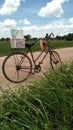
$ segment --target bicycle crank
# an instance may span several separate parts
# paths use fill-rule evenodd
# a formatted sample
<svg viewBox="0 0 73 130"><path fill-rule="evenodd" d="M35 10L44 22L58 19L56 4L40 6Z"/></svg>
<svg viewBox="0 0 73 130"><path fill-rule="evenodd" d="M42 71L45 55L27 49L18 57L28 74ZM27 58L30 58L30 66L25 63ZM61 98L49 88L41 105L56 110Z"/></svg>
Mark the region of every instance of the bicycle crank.
<svg viewBox="0 0 73 130"><path fill-rule="evenodd" d="M39 73L41 70L41 66L39 65L35 65L34 71L37 73Z"/></svg>

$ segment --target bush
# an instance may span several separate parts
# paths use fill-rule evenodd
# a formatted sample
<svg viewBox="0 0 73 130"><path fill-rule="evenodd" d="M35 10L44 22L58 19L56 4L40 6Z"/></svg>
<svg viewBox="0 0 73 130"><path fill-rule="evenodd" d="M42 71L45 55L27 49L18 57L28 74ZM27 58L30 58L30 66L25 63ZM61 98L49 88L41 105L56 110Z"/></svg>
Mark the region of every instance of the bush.
<svg viewBox="0 0 73 130"><path fill-rule="evenodd" d="M73 86L73 64L72 62L68 65L66 64L62 66L62 71L60 68L54 71L50 70L50 73L47 73L44 78L41 78L40 80L32 82L32 83L25 87L20 85L19 86L15 86L16 89L9 88L11 89L8 90L3 92L0 102L0 130L72 130L73 128Z"/></svg>

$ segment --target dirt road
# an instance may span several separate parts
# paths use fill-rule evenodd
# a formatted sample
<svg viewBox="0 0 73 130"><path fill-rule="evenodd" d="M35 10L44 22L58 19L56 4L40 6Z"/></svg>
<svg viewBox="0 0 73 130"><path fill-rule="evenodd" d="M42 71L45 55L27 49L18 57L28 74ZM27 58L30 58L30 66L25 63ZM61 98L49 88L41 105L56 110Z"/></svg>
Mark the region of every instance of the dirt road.
<svg viewBox="0 0 73 130"><path fill-rule="evenodd" d="M62 49L56 49L57 52L59 53L60 56L62 61L65 62L65 61L73 60L73 47L72 48L62 48ZM10 86L12 85L12 86L16 84L12 83L7 80L6 79L4 76L2 72L2 64L5 58L5 57L2 57L0 58L0 87L2 87L4 88L10 85ZM42 65L42 71L44 71L45 68L47 68L47 66L50 66L50 64L49 64L49 56L46 57L45 61L44 61L44 64ZM28 82L31 79L31 77L35 78L36 76L40 76L40 73L32 76L30 76L30 78L28 78L28 80L26 82ZM36 52L34 53L34 57L36 57L40 52ZM22 84L25 84L25 82L22 83ZM49 64L49 65L48 64Z"/></svg>

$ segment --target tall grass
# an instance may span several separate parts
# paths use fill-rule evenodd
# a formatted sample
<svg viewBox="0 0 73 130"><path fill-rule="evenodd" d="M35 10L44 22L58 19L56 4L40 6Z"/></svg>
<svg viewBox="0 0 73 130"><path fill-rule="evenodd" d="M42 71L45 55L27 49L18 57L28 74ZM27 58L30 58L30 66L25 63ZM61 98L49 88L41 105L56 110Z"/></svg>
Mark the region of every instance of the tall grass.
<svg viewBox="0 0 73 130"><path fill-rule="evenodd" d="M2 96L0 100L0 130L72 130L73 128L73 86L73 62L69 63L71 64L64 64L60 70L60 68L55 70L55 71L50 70L50 73L48 73L42 78L38 80L34 81L25 88L24 86L18 85L20 86L15 86L15 89L9 88L10 89L6 91L2 90Z"/></svg>

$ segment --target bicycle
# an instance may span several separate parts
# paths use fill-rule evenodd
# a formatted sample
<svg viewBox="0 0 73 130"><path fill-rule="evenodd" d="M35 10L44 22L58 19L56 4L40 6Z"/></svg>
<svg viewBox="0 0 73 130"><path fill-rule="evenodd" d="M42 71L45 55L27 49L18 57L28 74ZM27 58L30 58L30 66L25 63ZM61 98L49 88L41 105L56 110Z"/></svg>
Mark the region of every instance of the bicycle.
<svg viewBox="0 0 73 130"><path fill-rule="evenodd" d="M59 55L56 51L52 50L51 49L49 45L48 46L48 41L43 39L41 39L39 40L45 41L46 45L44 48L37 57L38 58L34 59L34 55L32 51L32 47L36 42L36 41L29 44L30 43L25 44L25 49L26 47L31 56L31 59L30 58L28 55L22 52L13 52L5 58L5 59L2 66L2 70L4 75L6 79L10 81L15 83L19 83L24 81L28 79L27 78L31 75L29 74L32 74L32 70L34 70L34 74L37 73L39 73L41 70L41 64L43 64L44 60L49 52L50 58L50 64L53 70L54 68L55 70L55 66L58 66L56 65L61 64L61 59ZM39 56L42 56L43 52L45 52L44 55L41 60L38 64L36 64L37 60L41 57ZM32 65L33 63L34 67ZM31 60L32 59L32 62Z"/></svg>

